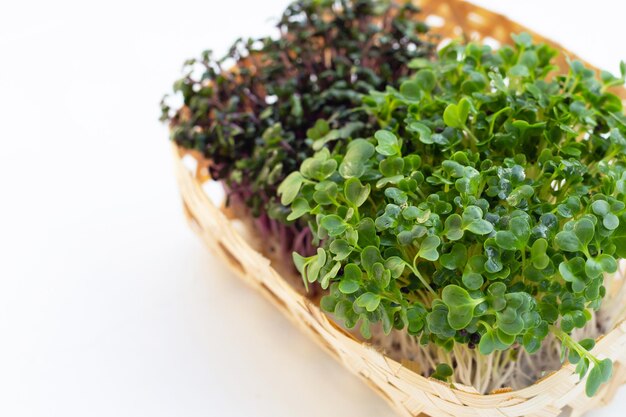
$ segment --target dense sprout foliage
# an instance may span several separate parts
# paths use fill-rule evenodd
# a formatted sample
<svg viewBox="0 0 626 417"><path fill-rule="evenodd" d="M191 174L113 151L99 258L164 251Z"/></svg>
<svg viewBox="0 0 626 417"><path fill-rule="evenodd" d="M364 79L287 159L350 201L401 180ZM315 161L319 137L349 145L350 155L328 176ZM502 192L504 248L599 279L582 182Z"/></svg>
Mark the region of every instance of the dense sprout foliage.
<svg viewBox="0 0 626 417"><path fill-rule="evenodd" d="M199 59L192 59L185 64L184 77L175 83L174 92L183 94L184 106L176 111L169 107L165 99L162 105L163 120L170 120L172 139L180 146L198 151L211 161L210 171L213 178L224 181L232 194L247 203L255 217L269 213L272 218L284 221L287 210L277 202L276 188L287 174L297 169L302 161L313 153L311 143L313 139L321 139L329 146L338 139L345 138L364 128L368 115L353 109L361 102L363 95L404 78L410 73L407 63L417 57L432 57L435 46L426 38L427 26L417 19L419 10L408 2L404 5L378 0L299 0L289 5L278 24L279 36L256 39L238 40L224 57L216 59L209 50ZM310 131L318 119L326 121ZM301 229L304 224L291 226Z"/></svg>
<svg viewBox="0 0 626 417"><path fill-rule="evenodd" d="M626 121L620 99L608 90L624 81L626 66L622 63L620 79L604 72L599 79L579 62L572 62L565 75L547 77L556 69L551 63L557 52L546 45L533 45L528 34L514 36L515 47L504 47L494 53L488 46L451 44L441 50L438 62L414 61L422 69L398 88L369 95L363 103L377 119L380 128L373 137L357 138L331 152L324 148L303 162L299 170L289 175L279 189L284 204L291 204L290 219L309 217L321 246L313 256L294 255L294 260L306 282L318 282L329 291L321 306L352 327L359 323L362 334L369 337L371 323L381 323L385 332L405 328L425 344L434 343L449 350L457 343L477 347L481 354L522 347L533 354L550 332L562 341L563 357L574 363L581 377L588 373L587 392L591 396L611 375L612 363L592 356L593 340L575 341L569 334L575 329L584 327L606 293L602 276L616 272L618 259L626 257Z"/></svg>

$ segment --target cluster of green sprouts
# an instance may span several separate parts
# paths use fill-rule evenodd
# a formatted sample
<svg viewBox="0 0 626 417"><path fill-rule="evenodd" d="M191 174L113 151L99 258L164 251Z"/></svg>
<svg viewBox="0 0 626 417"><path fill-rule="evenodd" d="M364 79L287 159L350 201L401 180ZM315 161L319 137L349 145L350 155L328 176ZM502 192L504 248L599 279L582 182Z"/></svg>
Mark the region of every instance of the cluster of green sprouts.
<svg viewBox="0 0 626 417"><path fill-rule="evenodd" d="M456 343L466 345L484 354L522 347L530 353L536 352L550 333L562 342L563 357L574 363L581 377L588 374L586 394L592 396L611 375L612 363L592 355L593 340L575 341L570 335L573 330L585 327L606 293L602 278L617 271L619 259L626 258L626 120L620 99L609 90L625 81L626 65L622 64L620 78L602 71L600 77L575 60L561 76L552 63L557 51L545 45L534 45L527 34L514 36L515 46L493 51L485 45L452 43L441 50L437 60L416 59L410 64L417 72L398 88L369 94L360 109L371 115L378 129L372 137L352 137L336 144L331 151L321 143L328 124L321 120L307 133L317 152L284 180L278 190L283 204L291 206L288 221L307 220L319 247L315 255L307 257L294 253L294 262L307 284L316 282L329 292L320 305L351 328L358 325L363 336L370 337L372 323L380 324L386 333L402 328L425 344L433 343L450 351Z"/></svg>

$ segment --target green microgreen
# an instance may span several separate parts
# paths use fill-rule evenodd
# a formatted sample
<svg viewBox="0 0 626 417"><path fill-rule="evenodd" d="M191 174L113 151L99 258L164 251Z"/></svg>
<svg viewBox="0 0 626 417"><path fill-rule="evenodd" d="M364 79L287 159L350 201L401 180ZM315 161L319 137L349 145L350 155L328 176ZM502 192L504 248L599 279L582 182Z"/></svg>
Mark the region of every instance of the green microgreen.
<svg viewBox="0 0 626 417"><path fill-rule="evenodd" d="M584 327L605 296L603 277L617 270L617 261L626 255L626 121L621 102L610 90L625 79L603 74L600 79L575 60L564 73L557 72L552 60L558 52L548 46L534 44L527 34L512 36L515 44L495 51L484 45L452 43L442 48L436 61L415 60L416 74L398 87L365 96L363 106L375 118L378 130L368 137L339 140L331 151L322 150L303 162L298 173L290 174L279 190L285 203L291 203L294 216L309 218L320 248L316 256L296 259L307 282L318 281L330 287L321 305L351 328L361 322L360 331L368 338L371 324L381 323L385 332L402 328L421 340L451 351L455 344L476 345L482 354L522 347L533 354L550 333L562 342L564 353L581 377L587 376L586 393L592 396L611 375L611 362L592 355L593 342L574 340L570 335L574 329ZM442 365L432 376L447 381L450 371Z"/></svg>

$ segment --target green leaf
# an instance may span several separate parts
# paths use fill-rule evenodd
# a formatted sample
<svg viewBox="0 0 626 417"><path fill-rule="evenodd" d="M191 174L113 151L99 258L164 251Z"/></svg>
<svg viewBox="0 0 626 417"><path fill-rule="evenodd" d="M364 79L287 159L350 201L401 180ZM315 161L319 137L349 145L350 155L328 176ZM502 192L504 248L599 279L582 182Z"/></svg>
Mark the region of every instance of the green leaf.
<svg viewBox="0 0 626 417"><path fill-rule="evenodd" d="M393 256L386 259L384 263L385 268L389 269L391 271L391 275L394 279L400 277L404 273L406 266L406 262L401 258L397 256Z"/></svg>
<svg viewBox="0 0 626 417"><path fill-rule="evenodd" d="M425 223L430 217L431 213L429 209L425 210L418 208L414 206L409 206L402 210L402 217L407 220L414 220L418 223Z"/></svg>
<svg viewBox="0 0 626 417"><path fill-rule="evenodd" d="M478 171L472 167L465 166L467 167L463 167L463 176L455 181L455 187L457 191L462 194L476 195L479 189L481 177L479 171Z"/></svg>
<svg viewBox="0 0 626 417"><path fill-rule="evenodd" d="M521 32L523 33L516 34L512 34L511 37L515 43L517 45L521 47L527 48L531 46L532 44L532 39L531 35L525 32Z"/></svg>
<svg viewBox="0 0 626 417"><path fill-rule="evenodd" d="M455 335L456 333L455 329L451 328L448 322L448 307L444 303L439 300L435 300L432 307L432 311L426 315L426 320L427 326L431 333L435 334L440 337L449 338Z"/></svg>
<svg viewBox="0 0 626 417"><path fill-rule="evenodd" d="M527 185L523 185L514 189L511 193L507 198L507 202L511 205L517 207L524 201L533 196L535 190L531 186Z"/></svg>
<svg viewBox="0 0 626 417"><path fill-rule="evenodd" d="M337 262L333 264L333 266L321 277L320 281L320 285L323 289L327 289L330 283L331 279L335 278L338 272L341 267L341 262Z"/></svg>
<svg viewBox="0 0 626 417"><path fill-rule="evenodd" d="M344 268L344 275L345 279L358 282L361 280L363 274L359 266L353 263L348 263Z"/></svg>
<svg viewBox="0 0 626 417"><path fill-rule="evenodd" d="M484 283L484 280L481 274L474 272L467 272L469 273L464 273L462 277L462 281L465 287L470 290L474 291L480 289Z"/></svg>
<svg viewBox="0 0 626 417"><path fill-rule="evenodd" d="M392 177L400 175L403 173L404 165L404 159L400 157L396 156L392 156L384 159L380 162L379 167L380 172L386 177Z"/></svg>
<svg viewBox="0 0 626 417"><path fill-rule="evenodd" d="M278 195L281 196L281 203L284 205L288 205L294 201L297 196L304 181L304 177L299 172L295 171L288 175L278 188Z"/></svg>
<svg viewBox="0 0 626 417"><path fill-rule="evenodd" d="M362 250L361 255L361 265L369 274L374 264L383 262L383 259L378 248L373 246L368 246Z"/></svg>
<svg viewBox="0 0 626 417"><path fill-rule="evenodd" d="M592 203L591 208L594 213L602 218L602 223L605 228L609 230L614 230L618 228L620 223L619 218L615 214L611 213L611 208L608 202L604 200L597 200Z"/></svg>
<svg viewBox="0 0 626 417"><path fill-rule="evenodd" d="M304 274L304 270L308 260L309 259L302 256L296 252L292 252L292 258L293 262L296 267L296 268L300 274Z"/></svg>
<svg viewBox="0 0 626 417"><path fill-rule="evenodd" d="M461 330L468 326L472 322L474 310L478 304L480 304L482 300L476 300L470 297L469 293L461 287L454 285L447 285L442 292L442 299L448 308L449 309L448 316L447 315L449 325L456 330Z"/></svg>
<svg viewBox="0 0 626 417"><path fill-rule="evenodd" d="M293 202L291 206L291 213L287 217L287 221L292 221L299 218L308 213L311 209L307 200L300 197L301 198L296 198Z"/></svg>
<svg viewBox="0 0 626 417"><path fill-rule="evenodd" d="M326 263L326 252L321 248L317 248L317 254L309 258L311 259L307 262L308 266L305 270L304 276L308 282L312 283L318 280L320 271Z"/></svg>
<svg viewBox="0 0 626 417"><path fill-rule="evenodd" d="M357 225L356 229L358 233L358 245L363 248L369 246L378 247L380 240L377 235L376 228L374 222L371 218L363 218Z"/></svg>
<svg viewBox="0 0 626 417"><path fill-rule="evenodd" d="M338 188L337 184L332 181L326 180L321 182L320 182L315 185L315 191L313 194L313 199L317 204L324 205L329 205L334 204L336 198L338 193Z"/></svg>
<svg viewBox="0 0 626 417"><path fill-rule="evenodd" d="M594 237L594 226L592 221L586 218L576 221L571 229L572 230L565 230L558 233L555 238L556 244L564 251L572 252L585 251L588 245Z"/></svg>
<svg viewBox="0 0 626 417"><path fill-rule="evenodd" d="M536 52L531 50L527 50L522 53L519 59L520 64L525 66L531 70L537 67L539 58Z"/></svg>
<svg viewBox="0 0 626 417"><path fill-rule="evenodd" d="M396 227L401 208L398 205L389 203L385 208L385 212L376 218L375 223L377 230L382 231L392 228Z"/></svg>
<svg viewBox="0 0 626 417"><path fill-rule="evenodd" d="M479 348L479 352L483 355L489 355L496 350L497 343L496 338L492 331L489 331L483 334L481 338L478 346Z"/></svg>
<svg viewBox="0 0 626 417"><path fill-rule="evenodd" d="M313 140L319 139L326 135L330 131L330 127L327 121L323 119L318 119L313 127L307 130L307 137Z"/></svg>
<svg viewBox="0 0 626 417"><path fill-rule="evenodd" d="M620 218L619 225L613 232L610 237L610 241L614 244L616 248L615 252L615 256L619 258L626 258L626 213Z"/></svg>
<svg viewBox="0 0 626 417"><path fill-rule="evenodd" d="M387 156L392 156L400 153L400 146L397 138L392 132L385 130L378 130L374 135L378 143L376 150L379 154Z"/></svg>
<svg viewBox="0 0 626 417"><path fill-rule="evenodd" d="M523 218L519 217L514 217L510 222L508 231L496 231L495 240L498 246L506 250L524 250L530 236L530 227L527 221Z"/></svg>
<svg viewBox="0 0 626 417"><path fill-rule="evenodd" d="M423 236L427 233L427 228L423 226L419 225L415 225L409 230L404 230L397 234L397 239L400 244L404 246L412 245L415 240Z"/></svg>
<svg viewBox="0 0 626 417"><path fill-rule="evenodd" d="M390 188L385 189L384 194L387 198L391 199L394 203L400 206L404 205L408 202L408 197L407 193L404 192L397 188L393 187L388 187Z"/></svg>
<svg viewBox="0 0 626 417"><path fill-rule="evenodd" d="M350 178L345 182L344 193L345 197L348 202L356 207L360 207L368 198L371 190L370 184L362 185L361 181L357 178Z"/></svg>
<svg viewBox="0 0 626 417"><path fill-rule="evenodd" d="M320 306L323 311L330 313L334 313L337 305L338 304L338 300L334 296L330 296L326 295L321 298L320 302Z"/></svg>
<svg viewBox="0 0 626 417"><path fill-rule="evenodd" d="M355 264L351 263L352 264L347 264L344 268L344 275L340 281L338 289L344 294L352 294L356 292L360 287L360 283L362 276L362 272L359 267Z"/></svg>
<svg viewBox="0 0 626 417"><path fill-rule="evenodd" d="M453 178L459 178L464 176L464 166L456 161L450 160L446 160L442 162L442 167L447 174Z"/></svg>
<svg viewBox="0 0 626 417"><path fill-rule="evenodd" d="M348 144L345 156L339 167L338 171L343 178L360 178L364 173L366 169L366 162L375 154L375 149L373 145L364 139L355 139Z"/></svg>
<svg viewBox="0 0 626 417"><path fill-rule="evenodd" d="M416 154L410 154L402 158L404 162L404 167L403 167L406 171L410 171L413 172L419 170L422 165L422 160L420 156ZM414 177L409 180L415 181ZM414 189L410 190L414 192Z"/></svg>
<svg viewBox="0 0 626 417"><path fill-rule="evenodd" d="M603 225L606 229L610 230L614 230L618 228L620 223L619 218L615 215L612 213L610 213L603 217Z"/></svg>
<svg viewBox="0 0 626 417"><path fill-rule="evenodd" d="M465 97L459 101L459 104L449 104L444 111L443 116L444 122L449 126L454 128L463 129L467 120L469 114L470 106L468 101Z"/></svg>
<svg viewBox="0 0 626 417"><path fill-rule="evenodd" d="M605 359L598 362L596 366L599 368L604 382L608 382L610 379L612 375L613 368L613 364L611 360L609 359Z"/></svg>
<svg viewBox="0 0 626 417"><path fill-rule="evenodd" d="M583 247L586 247L592 240L594 235L595 229L593 222L587 218L583 218L576 222L573 230Z"/></svg>
<svg viewBox="0 0 626 417"><path fill-rule="evenodd" d="M604 216L610 213L610 206L608 202L604 200L595 200L591 205L592 211L596 214L602 216Z"/></svg>
<svg viewBox="0 0 626 417"><path fill-rule="evenodd" d="M436 75L432 70L428 69L422 69L416 74L415 79L418 86L420 90L427 92L431 92L435 88L436 84Z"/></svg>
<svg viewBox="0 0 626 417"><path fill-rule="evenodd" d="M519 64L510 68L508 72L508 74L512 77L528 77L530 74L528 67L524 65Z"/></svg>
<svg viewBox="0 0 626 417"><path fill-rule="evenodd" d="M493 230L493 225L488 221L483 219L483 212L480 207L474 206L469 206L464 210L463 217L463 229L467 230L477 235L485 235L490 234Z"/></svg>
<svg viewBox="0 0 626 417"><path fill-rule="evenodd" d="M426 312L424 308L418 303L410 306L407 310L408 332L413 335L417 334L424 328L426 317Z"/></svg>
<svg viewBox="0 0 626 417"><path fill-rule="evenodd" d="M491 239L486 240L484 244L485 254L487 256L487 260L485 263L485 269L487 273L495 273L499 272L503 270L503 266L501 258L501 252L499 247L495 241L492 237Z"/></svg>
<svg viewBox="0 0 626 417"><path fill-rule="evenodd" d="M462 280L463 283L466 288L473 291L481 288L484 283L484 279L482 275L485 271L485 267L484 266L487 258L483 255L476 255L469 258L467 262L463 271Z"/></svg>
<svg viewBox="0 0 626 417"><path fill-rule="evenodd" d="M612 256L605 254L601 254L594 258L587 258L585 265L585 273L588 277L593 279L598 277L604 273L611 274L617 272L618 265L616 261Z"/></svg>
<svg viewBox="0 0 626 417"><path fill-rule="evenodd" d="M329 216L324 216L320 223L320 224L328 233L331 237L335 237L339 236L345 232L348 226L343 219L336 215L327 215Z"/></svg>
<svg viewBox="0 0 626 417"><path fill-rule="evenodd" d="M301 174L305 177L319 181L323 181L332 175L337 170L337 161L333 159L330 159L330 152L326 149L322 149L321 151L316 153L314 157L308 158L301 163L300 170Z"/></svg>
<svg viewBox="0 0 626 417"><path fill-rule="evenodd" d="M370 292L367 292L358 297L355 301L355 304L366 309L368 312L372 312L376 310L380 304L381 300L381 296Z"/></svg>
<svg viewBox="0 0 626 417"><path fill-rule="evenodd" d="M419 100L421 95L420 88L418 82L411 80L407 80L400 85L400 93L408 99L411 100Z"/></svg>
<svg viewBox="0 0 626 417"><path fill-rule="evenodd" d="M574 293L579 293L585 290L587 280L585 272L585 261L582 257L577 257L559 264L559 271L564 280L571 283Z"/></svg>
<svg viewBox="0 0 626 417"><path fill-rule="evenodd" d="M431 65L430 61L426 58L414 58L407 64L408 68L415 69L427 68Z"/></svg>
<svg viewBox="0 0 626 417"><path fill-rule="evenodd" d="M568 218L572 217L581 210L581 202L579 198L575 196L570 196L561 204L557 205L557 212L561 217Z"/></svg>
<svg viewBox="0 0 626 417"><path fill-rule="evenodd" d="M448 381L451 376L453 375L453 371L451 367L445 363L441 363L436 366L435 372L431 375L431 379L432 378L443 381Z"/></svg>
<svg viewBox="0 0 626 417"><path fill-rule="evenodd" d="M515 336L521 333L524 327L524 323L521 315L519 314L517 309L508 307L503 310L496 313L497 321L498 328L506 334L511 336Z"/></svg>
<svg viewBox="0 0 626 417"><path fill-rule="evenodd" d="M590 397L594 396L597 392L602 384L609 381L612 374L612 363L609 359L605 359L595 364L593 368L589 372L585 387L586 396Z"/></svg>
<svg viewBox="0 0 626 417"><path fill-rule="evenodd" d="M333 240L329 246L329 249L331 253L335 254L334 260L339 261L346 259L349 256L353 249L347 241L342 239L336 239L338 240Z"/></svg>
<svg viewBox="0 0 626 417"><path fill-rule="evenodd" d="M550 262L550 257L545 253L548 247L548 243L545 239L541 238L536 240L533 244L531 248L531 261L534 267L539 270L543 270L548 266Z"/></svg>
<svg viewBox="0 0 626 417"><path fill-rule="evenodd" d="M453 245L451 252L441 255L440 259L440 263L446 268L452 270L458 269L462 269L465 265L467 261L467 249L464 244L457 243Z"/></svg>
<svg viewBox="0 0 626 417"><path fill-rule="evenodd" d="M431 137L432 133L429 127L422 123L418 122L412 122L408 127L408 131L418 134L418 138L422 143L427 144L433 144L434 142Z"/></svg>
<svg viewBox="0 0 626 417"><path fill-rule="evenodd" d="M417 257L431 261L435 261L439 258L439 254L437 250L441 242L440 238L438 236L430 235L425 238L421 243L420 247L416 256Z"/></svg>
<svg viewBox="0 0 626 417"><path fill-rule="evenodd" d="M576 252L584 250L584 247L576 235L573 231L563 231L556 234L555 241L559 248L565 251L572 252Z"/></svg>
<svg viewBox="0 0 626 417"><path fill-rule="evenodd" d="M460 215L456 214L453 214L446 218L444 232L445 235L449 240L454 241L458 240L462 238L464 233L463 228L462 230L463 221Z"/></svg>
<svg viewBox="0 0 626 417"><path fill-rule="evenodd" d="M516 339L515 335L511 335L503 331L502 328L496 328L495 332L498 342L502 344L503 348L507 348L511 346L515 341Z"/></svg>
<svg viewBox="0 0 626 417"><path fill-rule="evenodd" d="M496 311L502 311L506 306L505 294L506 290L506 285L501 282L497 282L490 285L487 290L488 296L488 300L491 307Z"/></svg>
<svg viewBox="0 0 626 417"><path fill-rule="evenodd" d="M378 262L372 266L371 270L370 279L381 289L386 289L389 285L391 277L391 271L385 268L383 264Z"/></svg>

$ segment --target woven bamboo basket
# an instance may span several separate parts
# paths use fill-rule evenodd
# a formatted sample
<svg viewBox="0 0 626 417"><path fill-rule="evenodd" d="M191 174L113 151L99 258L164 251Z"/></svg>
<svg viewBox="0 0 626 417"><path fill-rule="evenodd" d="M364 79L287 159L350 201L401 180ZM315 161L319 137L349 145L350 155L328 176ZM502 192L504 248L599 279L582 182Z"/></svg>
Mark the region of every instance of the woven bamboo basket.
<svg viewBox="0 0 626 417"><path fill-rule="evenodd" d="M614 360L613 378L591 399L584 394L584 379L580 382L572 364L566 364L528 387L518 390L502 389L488 395L482 395L473 387L456 384L452 385L419 375L408 366L386 356L371 345L361 342L336 324L323 313L317 305L294 289L267 256L262 253L263 243L255 240L253 223L213 202L204 190L210 180L205 164L196 160L191 169L184 159L195 156L173 145L176 175L182 196L184 211L191 227L203 240L210 250L225 261L235 273L265 296L299 328L308 334L350 371L359 376L402 416L463 417L545 417L562 415L575 417L611 401L618 387L626 382L626 322L617 320L611 331L601 337L593 351L594 355ZM425 18L434 31L446 39L464 36L473 40L479 40L494 47L509 42L510 34L524 31L533 35L534 39L554 46L565 52L560 54L558 66L566 68L565 54L574 59L574 54L564 51L562 47L503 16L461 0L422 0L418 2L423 12L420 18ZM609 282L608 297L622 297L626 292L622 277L626 276L626 267L622 264L618 273ZM626 102L626 89L614 91Z"/></svg>

